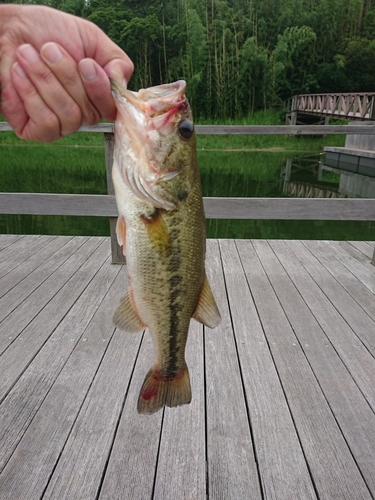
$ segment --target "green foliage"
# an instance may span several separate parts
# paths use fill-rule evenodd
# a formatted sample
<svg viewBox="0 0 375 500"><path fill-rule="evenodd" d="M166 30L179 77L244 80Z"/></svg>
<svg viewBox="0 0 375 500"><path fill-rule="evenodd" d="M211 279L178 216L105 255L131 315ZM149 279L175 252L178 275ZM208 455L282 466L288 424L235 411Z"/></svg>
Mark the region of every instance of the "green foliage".
<svg viewBox="0 0 375 500"><path fill-rule="evenodd" d="M221 119L242 118L255 111L282 107L283 100L297 93L375 91L375 3L371 0L128 0L40 0L39 2L86 18L94 22L128 53L136 66L130 86L134 89L184 78L187 82L188 94L196 119ZM27 3L35 3L35 0L15 0Z"/></svg>

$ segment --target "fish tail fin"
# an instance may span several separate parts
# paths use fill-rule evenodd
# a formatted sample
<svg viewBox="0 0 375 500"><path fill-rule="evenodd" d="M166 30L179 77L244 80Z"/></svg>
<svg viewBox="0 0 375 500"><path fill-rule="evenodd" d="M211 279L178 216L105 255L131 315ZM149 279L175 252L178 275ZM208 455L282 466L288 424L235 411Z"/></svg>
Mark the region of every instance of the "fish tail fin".
<svg viewBox="0 0 375 500"><path fill-rule="evenodd" d="M173 407L190 403L192 396L188 369L186 365L172 378L165 377L157 370L153 367L147 374L140 392L137 407L138 413L143 414L152 414L156 412L164 406Z"/></svg>

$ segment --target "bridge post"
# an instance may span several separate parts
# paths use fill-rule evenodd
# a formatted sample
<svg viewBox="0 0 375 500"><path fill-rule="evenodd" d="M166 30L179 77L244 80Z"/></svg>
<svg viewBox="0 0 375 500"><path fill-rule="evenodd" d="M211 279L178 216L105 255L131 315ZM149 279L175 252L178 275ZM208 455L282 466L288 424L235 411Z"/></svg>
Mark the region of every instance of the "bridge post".
<svg viewBox="0 0 375 500"><path fill-rule="evenodd" d="M290 115L290 125L296 125L297 123L297 111L292 111Z"/></svg>

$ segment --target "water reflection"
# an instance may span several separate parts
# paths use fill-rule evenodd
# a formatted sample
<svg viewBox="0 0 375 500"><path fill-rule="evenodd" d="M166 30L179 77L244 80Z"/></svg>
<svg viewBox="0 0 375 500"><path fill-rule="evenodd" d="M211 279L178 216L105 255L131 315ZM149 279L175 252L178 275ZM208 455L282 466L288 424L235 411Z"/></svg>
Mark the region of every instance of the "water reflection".
<svg viewBox="0 0 375 500"><path fill-rule="evenodd" d="M366 164L364 169L361 165L359 161L353 162L340 161L331 154L322 153L318 155L311 155L300 157L288 157L285 164L281 170L280 177L280 188L284 196L307 198L343 198L348 197L375 198L375 160L373 165Z"/></svg>
<svg viewBox="0 0 375 500"><path fill-rule="evenodd" d="M263 197L306 196L307 192L326 197L330 193L339 193L340 174L330 169L319 169L320 154L310 155L302 152L297 156L285 151L198 151L204 196L227 197ZM70 163L60 154L35 162L35 166L22 167L21 159L28 149L24 147L19 158L12 163L12 156L6 159L0 181L0 191L17 192L57 192L95 194L103 194L107 191L104 168L104 160L96 151L90 156L91 150L85 152L80 162L72 168ZM209 219L207 223L207 236L213 238L255 238L316 239L373 239L373 223L350 221L239 220ZM0 233L53 234L82 235L109 235L108 218L88 217L18 215L0 215Z"/></svg>

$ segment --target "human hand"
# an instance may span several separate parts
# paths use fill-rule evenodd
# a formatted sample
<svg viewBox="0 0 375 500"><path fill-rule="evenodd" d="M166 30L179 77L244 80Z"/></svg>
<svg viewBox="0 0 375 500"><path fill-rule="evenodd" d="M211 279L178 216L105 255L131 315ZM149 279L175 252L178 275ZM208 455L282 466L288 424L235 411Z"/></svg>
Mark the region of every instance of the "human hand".
<svg viewBox="0 0 375 500"><path fill-rule="evenodd" d="M133 65L128 56L95 25L82 19L47 7L12 4L0 5L0 66L1 112L20 138L48 142L74 132L81 125L90 125L98 122L100 118L112 120L116 115L116 109L111 93L108 76L119 82L129 80L133 70Z"/></svg>

